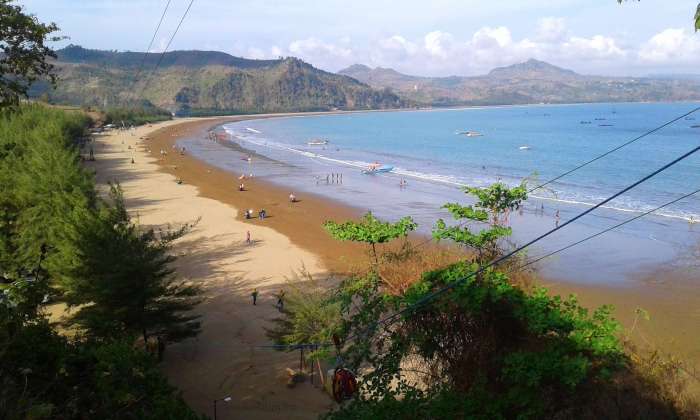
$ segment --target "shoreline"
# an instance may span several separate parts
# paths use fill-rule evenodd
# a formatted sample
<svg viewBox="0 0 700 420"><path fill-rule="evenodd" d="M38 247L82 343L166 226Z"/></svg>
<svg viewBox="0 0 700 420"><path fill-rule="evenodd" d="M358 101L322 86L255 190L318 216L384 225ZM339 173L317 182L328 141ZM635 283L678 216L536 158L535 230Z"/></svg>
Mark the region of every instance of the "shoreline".
<svg viewBox="0 0 700 420"><path fill-rule="evenodd" d="M154 127L147 136L151 139L140 143L151 148L149 156L157 162L159 172L182 178L185 185L196 186L198 196L212 199L236 209L265 207L271 217L264 221L243 219L240 211L231 217L253 228L271 228L285 236L295 245L318 256L325 268L331 271L343 272L364 257L364 249L354 244L337 242L325 233L320 225L326 219L344 220L359 217L360 210L311 193L300 196L301 202L291 206L287 201L289 191L267 180L246 179L247 192L239 193L236 188L239 182L233 173L215 167L187 154L182 156L171 147L180 139L188 136L201 135L226 123L280 117L266 114L260 115L178 120L164 127ZM700 296L695 287L693 275L675 273L662 267L656 274L640 273L634 284L625 286L578 284L549 278L540 278L537 283L546 287L553 293L565 295L575 293L584 305L591 308L610 303L616 307L614 315L624 327L630 328L634 321L636 308L642 308L651 313L651 321L639 322L633 341L643 344L649 342L666 353L673 353L693 366L700 364L700 347L692 335L700 326L700 313L696 314L692 307L700 307ZM160 161L158 155L161 147L169 153ZM282 117L313 115L318 114L283 114ZM662 281L648 281L656 276Z"/></svg>

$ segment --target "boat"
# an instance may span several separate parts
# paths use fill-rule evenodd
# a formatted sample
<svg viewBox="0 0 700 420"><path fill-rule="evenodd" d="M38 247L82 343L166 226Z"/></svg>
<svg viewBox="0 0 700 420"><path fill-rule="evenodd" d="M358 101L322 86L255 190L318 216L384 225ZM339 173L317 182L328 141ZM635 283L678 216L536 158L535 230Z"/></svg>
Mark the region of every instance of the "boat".
<svg viewBox="0 0 700 420"><path fill-rule="evenodd" d="M308 142L306 143L309 145L325 145L329 144L329 141L327 140L319 139L315 139Z"/></svg>
<svg viewBox="0 0 700 420"><path fill-rule="evenodd" d="M521 146L520 145L519 150L528 150L532 149L530 147L525 145L526 146Z"/></svg>
<svg viewBox="0 0 700 420"><path fill-rule="evenodd" d="M476 137L483 136L483 134L475 131L464 131L456 133L459 135L464 135L468 137Z"/></svg>
<svg viewBox="0 0 700 420"><path fill-rule="evenodd" d="M590 124L593 122L589 121L582 121L584 120L580 121L580 124Z"/></svg>
<svg viewBox="0 0 700 420"><path fill-rule="evenodd" d="M367 169L362 170L363 175L364 174L369 174L386 173L390 172L394 169L393 166L387 165L381 165L378 163L373 163L375 164L370 164L367 168Z"/></svg>

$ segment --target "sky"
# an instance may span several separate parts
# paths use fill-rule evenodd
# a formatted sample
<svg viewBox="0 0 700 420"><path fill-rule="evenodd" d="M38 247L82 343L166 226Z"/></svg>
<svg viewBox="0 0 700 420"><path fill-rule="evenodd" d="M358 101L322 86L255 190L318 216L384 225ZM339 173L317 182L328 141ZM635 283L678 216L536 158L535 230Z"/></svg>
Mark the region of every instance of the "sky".
<svg viewBox="0 0 700 420"><path fill-rule="evenodd" d="M324 70L337 71L355 63L395 69L408 74L425 76L478 75L497 67L535 58L585 74L633 76L700 73L700 34L693 31L693 17L699 0L632 0L619 5L616 0L356 0L350 1L318 0L195 0L169 50L215 50L249 58L276 58L280 56L296 56ZM55 21L69 40L54 45L58 48L70 43L96 49L145 51L168 0L16 0L42 21ZM162 51L191 0L172 0L151 51Z"/></svg>

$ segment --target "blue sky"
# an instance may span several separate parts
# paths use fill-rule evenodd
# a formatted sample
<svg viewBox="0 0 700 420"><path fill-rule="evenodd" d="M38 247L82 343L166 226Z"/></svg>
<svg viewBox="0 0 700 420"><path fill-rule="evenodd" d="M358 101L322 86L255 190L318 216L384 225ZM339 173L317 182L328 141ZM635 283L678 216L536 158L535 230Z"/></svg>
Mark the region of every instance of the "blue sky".
<svg viewBox="0 0 700 420"><path fill-rule="evenodd" d="M699 0L641 0L620 5L614 0L464 0L401 1L369 0L335 1L195 0L192 9L170 49L201 49L218 50L245 57L262 58L294 55L326 70L335 71L354 63L394 68L405 73L430 76L481 74L496 66L512 64L532 57L588 74L639 75L658 73L700 73L700 34L694 34L692 18ZM58 23L69 42L91 48L142 51L146 48L167 0L19 0L20 4L43 20ZM161 51L190 0L171 0L171 6L152 50Z"/></svg>

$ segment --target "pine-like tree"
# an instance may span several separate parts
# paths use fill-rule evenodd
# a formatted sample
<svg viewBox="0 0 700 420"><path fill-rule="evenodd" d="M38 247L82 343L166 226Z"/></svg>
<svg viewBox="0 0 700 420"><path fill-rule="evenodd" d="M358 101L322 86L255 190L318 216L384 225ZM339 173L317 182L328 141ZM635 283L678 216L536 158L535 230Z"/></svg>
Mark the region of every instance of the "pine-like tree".
<svg viewBox="0 0 700 420"><path fill-rule="evenodd" d="M189 230L188 225L173 231L156 233L153 229L143 230L131 221L125 209L121 190L118 185L111 188L111 204L104 207L97 218L89 221L80 228L76 244L78 249L77 256L81 262L66 280L67 299L70 304L81 306L71 321L85 328L90 335L105 338L117 336L141 335L146 343L151 336L171 342L194 336L200 332L199 316L190 312L199 302L199 288L175 278L172 264L176 258L170 254L172 242L181 237Z"/></svg>

